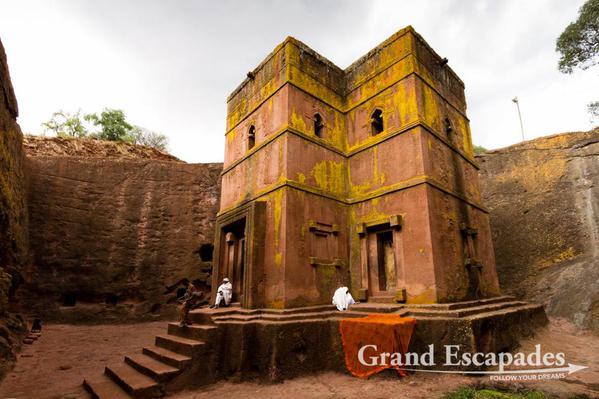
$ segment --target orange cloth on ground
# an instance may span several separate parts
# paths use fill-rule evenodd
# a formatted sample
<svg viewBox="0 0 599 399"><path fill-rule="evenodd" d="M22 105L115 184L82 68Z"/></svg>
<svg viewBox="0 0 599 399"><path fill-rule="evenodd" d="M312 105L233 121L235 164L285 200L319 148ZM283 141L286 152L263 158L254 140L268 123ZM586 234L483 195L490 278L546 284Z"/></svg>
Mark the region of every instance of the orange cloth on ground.
<svg viewBox="0 0 599 399"><path fill-rule="evenodd" d="M361 363L358 358L358 352L363 345L377 345L377 351L368 350L364 357L367 359L371 356L379 355L384 352L393 353L399 353L403 356L407 351L416 321L416 319L393 314L371 314L365 317L341 319L340 324L341 337L344 349L346 366L349 372L358 377L368 377L385 369L393 367L397 369L399 374L403 376L407 373L398 366L390 366L388 357L386 361L387 365L368 366Z"/></svg>

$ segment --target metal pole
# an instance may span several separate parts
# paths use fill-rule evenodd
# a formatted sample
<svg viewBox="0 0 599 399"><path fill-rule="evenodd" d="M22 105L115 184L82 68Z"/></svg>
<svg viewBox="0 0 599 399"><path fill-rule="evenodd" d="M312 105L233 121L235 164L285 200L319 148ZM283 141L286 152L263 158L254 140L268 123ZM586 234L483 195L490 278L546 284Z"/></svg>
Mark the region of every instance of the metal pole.
<svg viewBox="0 0 599 399"><path fill-rule="evenodd" d="M519 118L521 128L522 140L523 141L525 141L524 131L523 129L523 125L519 103L517 96L512 99L512 101L515 103L517 107Z"/></svg>

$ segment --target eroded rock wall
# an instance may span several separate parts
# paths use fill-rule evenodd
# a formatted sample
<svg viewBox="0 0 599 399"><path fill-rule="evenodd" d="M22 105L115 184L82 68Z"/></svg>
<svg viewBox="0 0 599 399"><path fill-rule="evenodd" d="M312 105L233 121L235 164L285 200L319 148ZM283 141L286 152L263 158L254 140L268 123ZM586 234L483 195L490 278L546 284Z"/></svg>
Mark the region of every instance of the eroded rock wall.
<svg viewBox="0 0 599 399"><path fill-rule="evenodd" d="M491 212L491 222L498 272L503 292L545 304L548 314L568 318L578 325L599 330L599 222L599 128L593 131L563 134L533 140L478 156L484 202Z"/></svg>
<svg viewBox="0 0 599 399"><path fill-rule="evenodd" d="M212 246L214 222L219 202L221 164L188 164L178 161L162 161L154 159L96 158L89 154L84 157L44 155L38 151L27 156L26 170L29 177L29 205L31 232L30 238L35 267L28 273L23 302L29 312L49 320L68 322L123 322L175 316L177 282L185 278L210 284L210 247L203 247L203 261L199 254L203 244Z"/></svg>
<svg viewBox="0 0 599 399"><path fill-rule="evenodd" d="M20 345L20 339L25 327L21 317L11 312L13 306L14 292L20 281L22 271L27 261L28 246L26 197L23 168L22 134L16 120L18 113L18 109L9 74L6 57L3 46L0 40L0 379L15 360L15 352Z"/></svg>

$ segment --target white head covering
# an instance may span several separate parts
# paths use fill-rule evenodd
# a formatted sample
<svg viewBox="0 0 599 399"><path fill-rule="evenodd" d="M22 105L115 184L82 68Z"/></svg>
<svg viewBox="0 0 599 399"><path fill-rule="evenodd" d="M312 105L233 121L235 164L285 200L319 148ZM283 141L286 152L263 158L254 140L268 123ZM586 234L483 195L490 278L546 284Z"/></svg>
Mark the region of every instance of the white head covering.
<svg viewBox="0 0 599 399"><path fill-rule="evenodd" d="M223 282L229 282L229 279L225 277L223 280Z"/></svg>

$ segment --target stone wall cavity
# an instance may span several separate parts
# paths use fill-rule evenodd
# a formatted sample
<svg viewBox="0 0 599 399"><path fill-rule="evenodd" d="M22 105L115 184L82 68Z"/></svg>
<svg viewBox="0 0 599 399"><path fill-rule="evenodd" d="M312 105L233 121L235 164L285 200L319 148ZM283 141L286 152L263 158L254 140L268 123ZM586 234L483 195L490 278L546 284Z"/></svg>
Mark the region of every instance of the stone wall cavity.
<svg viewBox="0 0 599 399"><path fill-rule="evenodd" d="M599 269L596 265L599 260L599 128L593 131L563 134L537 139L502 149L491 151L479 156L483 201L490 210L493 239L500 282L504 292L545 304L548 314L568 318L577 325L599 330Z"/></svg>
<svg viewBox="0 0 599 399"><path fill-rule="evenodd" d="M23 168L22 134L19 126L16 121L18 114L18 109L9 74L5 51L0 40L0 379L15 360L15 352L20 345L20 338L25 328L22 317L10 312L14 306L14 293L21 279L21 275L27 260L28 247L26 198Z"/></svg>
<svg viewBox="0 0 599 399"><path fill-rule="evenodd" d="M29 313L51 320L66 322L127 322L174 316L177 300L176 296L182 279L197 280L209 292L214 221L219 204L221 164L187 164L182 162L141 159L111 159L69 156L44 156L39 154L27 157L26 170L29 177L28 199L31 231L30 238L35 267L28 273L23 302Z"/></svg>

